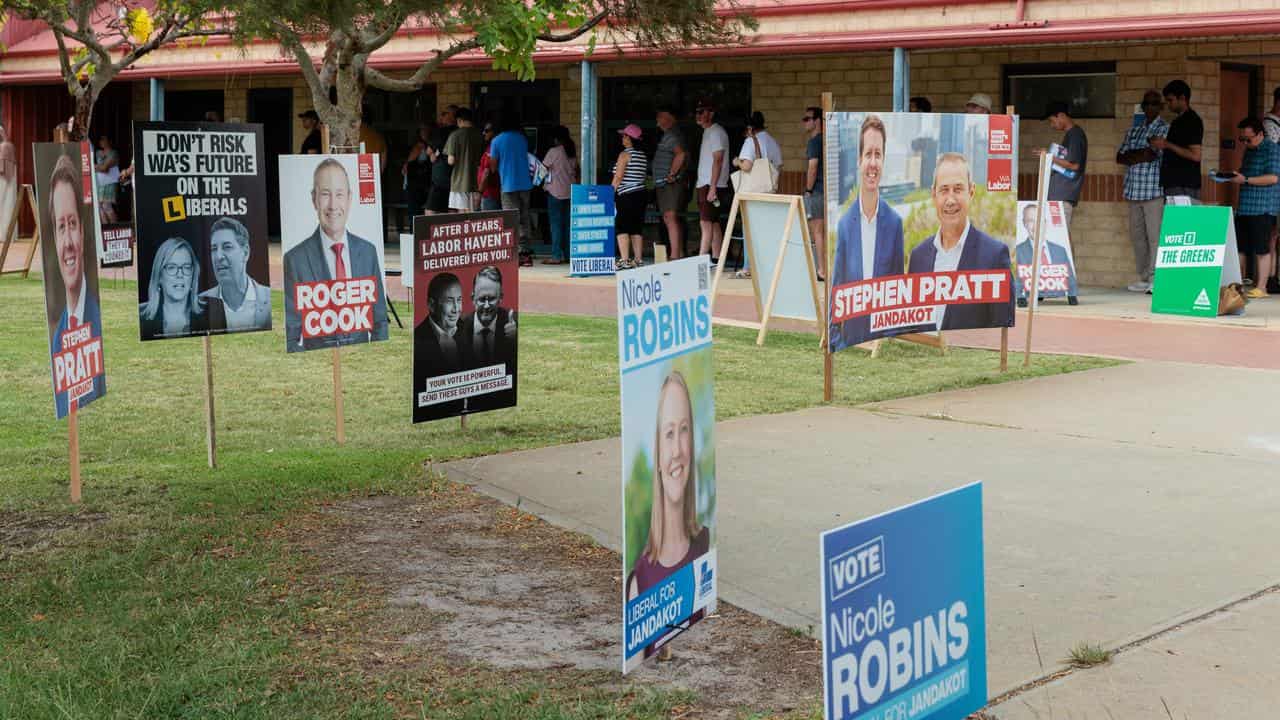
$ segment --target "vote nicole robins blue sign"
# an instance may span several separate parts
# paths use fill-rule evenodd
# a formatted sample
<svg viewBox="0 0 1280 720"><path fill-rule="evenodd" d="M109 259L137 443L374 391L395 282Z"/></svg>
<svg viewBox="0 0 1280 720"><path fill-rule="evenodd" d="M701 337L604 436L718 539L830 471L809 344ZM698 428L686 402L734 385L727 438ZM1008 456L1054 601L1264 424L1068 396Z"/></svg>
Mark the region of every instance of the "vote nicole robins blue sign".
<svg viewBox="0 0 1280 720"><path fill-rule="evenodd" d="M614 274L615 242L615 209L613 188L609 185L572 185L571 190L570 233L570 275L578 276Z"/></svg>
<svg viewBox="0 0 1280 720"><path fill-rule="evenodd" d="M987 702L986 641L981 483L975 483L821 534L824 698L825 720L960 720L983 707Z"/></svg>

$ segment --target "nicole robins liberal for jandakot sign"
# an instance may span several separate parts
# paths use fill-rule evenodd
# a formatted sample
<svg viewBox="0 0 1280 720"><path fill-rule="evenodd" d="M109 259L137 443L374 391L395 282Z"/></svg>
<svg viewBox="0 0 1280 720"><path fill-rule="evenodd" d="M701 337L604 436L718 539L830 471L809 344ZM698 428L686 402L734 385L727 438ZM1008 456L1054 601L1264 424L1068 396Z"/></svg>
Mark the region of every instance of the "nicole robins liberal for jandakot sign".
<svg viewBox="0 0 1280 720"><path fill-rule="evenodd" d="M824 533L821 540L823 632L824 717L828 720L959 720L986 705L986 653L980 482Z"/></svg>

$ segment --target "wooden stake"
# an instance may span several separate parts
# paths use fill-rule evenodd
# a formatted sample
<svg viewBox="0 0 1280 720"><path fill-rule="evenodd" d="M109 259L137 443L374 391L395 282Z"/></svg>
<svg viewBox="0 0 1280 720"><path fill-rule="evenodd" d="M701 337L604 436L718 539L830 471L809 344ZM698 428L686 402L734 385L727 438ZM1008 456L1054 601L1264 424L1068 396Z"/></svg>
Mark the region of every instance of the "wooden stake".
<svg viewBox="0 0 1280 720"><path fill-rule="evenodd" d="M673 658L673 652L669 643L660 647L658 658L658 662L670 662Z"/></svg>
<svg viewBox="0 0 1280 720"><path fill-rule="evenodd" d="M827 284L821 307L821 315L823 366L823 401L829 403L833 401L834 391L834 376L833 357L830 346L830 317L829 313L831 284L829 259L831 248L827 248L826 257L821 258L820 266L826 269ZM826 113L834 111L833 93L824 91L821 95L821 105L823 113L823 157L826 157ZM823 181L823 205L825 210L826 204L827 183ZM829 232L828 237L824 239L824 246L830 241Z"/></svg>
<svg viewBox="0 0 1280 720"><path fill-rule="evenodd" d="M1044 248L1044 237L1043 229L1046 223L1047 207L1047 192L1049 181L1048 175L1052 172L1052 158L1046 153L1041 158L1038 176L1038 187L1036 204L1037 212L1037 220L1033 238L1032 276L1029 283L1024 285L1026 290L1028 311L1024 351L1024 367L1029 367L1035 311L1038 304L1038 283L1040 267L1040 258Z"/></svg>
<svg viewBox="0 0 1280 720"><path fill-rule="evenodd" d="M343 406L343 391L341 371L340 347L336 346L332 348L334 402L336 422L336 436L338 445L343 445L345 441L345 424Z"/></svg>
<svg viewBox="0 0 1280 720"><path fill-rule="evenodd" d="M14 225L13 234L16 235L17 229L17 220L22 211L22 203L24 198L31 211L35 221L34 232L26 257L21 267L7 271L2 271L4 255L7 255L8 247L6 243L4 253L0 255L0 274L21 272L22 279L28 278L35 254L41 240L41 223L40 214L36 209L33 186L25 183L20 190L18 200L15 205L13 221Z"/></svg>
<svg viewBox="0 0 1280 720"><path fill-rule="evenodd" d="M712 283L709 305L709 314L714 316L714 305L724 268L724 259L731 243L732 229L737 218L739 201L736 193L728 217L728 228L721 249Z"/></svg>
<svg viewBox="0 0 1280 720"><path fill-rule="evenodd" d="M70 400L68 425L69 435L70 489L70 501L77 504L81 502L81 481L80 458L78 426L78 400Z"/></svg>
<svg viewBox="0 0 1280 720"><path fill-rule="evenodd" d="M1007 372L1008 366L1009 334L1009 327L1001 327L1001 334L1000 361L1000 372L1003 373Z"/></svg>
<svg viewBox="0 0 1280 720"><path fill-rule="evenodd" d="M791 238L792 226L797 216L797 202L792 202L789 208L778 250L776 263L772 274L768 296L760 314L760 321L761 325L757 335L757 345L762 346L766 337L768 325L779 286L786 254L787 246ZM757 266L753 252L750 258L752 268ZM744 252L747 251L744 227ZM753 282L756 282L755 274L753 271ZM806 246L805 253L809 252Z"/></svg>
<svg viewBox="0 0 1280 720"><path fill-rule="evenodd" d="M213 388L213 372L211 342L210 336L206 334L203 338L203 345L205 361L205 388L206 410L207 444L207 458L208 466L212 469L216 468L216 441L215 418L215 406Z"/></svg>
<svg viewBox="0 0 1280 720"><path fill-rule="evenodd" d="M464 414L459 416L460 420L460 428L465 431L467 424L467 416L468 415Z"/></svg>

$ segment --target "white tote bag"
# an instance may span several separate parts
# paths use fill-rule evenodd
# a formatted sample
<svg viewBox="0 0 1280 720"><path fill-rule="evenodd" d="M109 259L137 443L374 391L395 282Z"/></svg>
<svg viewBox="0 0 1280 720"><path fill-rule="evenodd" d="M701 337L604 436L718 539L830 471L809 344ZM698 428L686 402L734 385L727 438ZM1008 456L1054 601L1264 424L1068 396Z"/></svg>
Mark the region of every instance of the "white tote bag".
<svg viewBox="0 0 1280 720"><path fill-rule="evenodd" d="M779 171L763 153L757 138L751 137L752 141L755 145L756 157L749 172L739 171L732 172L731 177L735 192L758 193L775 193L777 187Z"/></svg>

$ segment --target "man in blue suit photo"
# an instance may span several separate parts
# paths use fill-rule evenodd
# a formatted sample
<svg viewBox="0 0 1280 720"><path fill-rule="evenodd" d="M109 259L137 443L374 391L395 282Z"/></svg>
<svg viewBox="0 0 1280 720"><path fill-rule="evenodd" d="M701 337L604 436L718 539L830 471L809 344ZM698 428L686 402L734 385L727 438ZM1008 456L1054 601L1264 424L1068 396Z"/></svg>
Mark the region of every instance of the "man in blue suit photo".
<svg viewBox="0 0 1280 720"><path fill-rule="evenodd" d="M1067 265L1070 271L1068 279L1068 289L1065 293L1060 291L1041 292L1040 297L1060 296L1064 294L1073 299L1078 295L1075 273L1066 247L1050 241L1048 231L1049 225L1046 221L1046 234L1043 245L1048 251L1048 257L1040 259L1042 268L1046 263L1056 265ZM1020 266L1032 266L1035 227L1038 217L1036 204L1026 204L1021 212L1021 225L1026 234L1023 240L1017 243L1015 247L1016 262ZM1026 292L1019 277L1015 275L1015 289L1017 293L1019 305L1025 305Z"/></svg>
<svg viewBox="0 0 1280 720"><path fill-rule="evenodd" d="M62 351L61 339L65 331L90 324L92 337L102 338L102 328L99 304L96 295L96 263L92 248L85 249L83 206L80 195L80 163L64 153L56 158L50 178L48 196L48 221L45 237L52 235L53 243L46 242L43 254L45 283L54 286L45 293L52 303L61 298L64 304L50 338L51 357ZM76 407L81 407L106 393L105 375L99 375L93 380L92 390L79 396ZM64 418L70 412L67 391L55 392L56 418ZM51 322L55 305L48 309ZM92 273L95 282L89 282Z"/></svg>
<svg viewBox="0 0 1280 720"><path fill-rule="evenodd" d="M1003 270L1010 273L1010 252L1005 244L971 225L969 217L970 207L975 191L967 159L963 154L951 152L940 156L937 163L932 190L932 197L940 229L910 252L908 273L947 272L961 270ZM1013 292L1007 302L936 306L935 325L940 330L992 327L1011 327L1013 323Z"/></svg>
<svg viewBox="0 0 1280 720"><path fill-rule="evenodd" d="M903 273L904 249L903 221L880 195L880 182L883 171L887 135L883 121L876 115L867 115L860 130L858 162L859 182L857 198L848 211L839 219L831 288L838 288L844 284ZM869 315L831 325L831 351L835 351L884 336L881 332L870 332Z"/></svg>
<svg viewBox="0 0 1280 720"><path fill-rule="evenodd" d="M289 352L388 339L388 325L385 288L377 251L372 243L349 232L347 226L352 199L352 188L347 171L339 161L333 158L325 158L314 170L311 198L318 217L318 226L308 238L289 250L284 256L286 320L286 344ZM373 332L362 331L308 339L302 338L301 316L297 309L294 288L297 283L362 277L374 277L377 284L377 298L373 312Z"/></svg>

